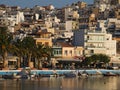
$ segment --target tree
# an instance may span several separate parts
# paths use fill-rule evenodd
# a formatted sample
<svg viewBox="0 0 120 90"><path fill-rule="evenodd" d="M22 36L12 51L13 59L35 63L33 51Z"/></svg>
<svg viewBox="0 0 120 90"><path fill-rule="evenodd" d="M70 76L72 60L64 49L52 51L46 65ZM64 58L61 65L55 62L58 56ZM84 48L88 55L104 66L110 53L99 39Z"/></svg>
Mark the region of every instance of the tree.
<svg viewBox="0 0 120 90"><path fill-rule="evenodd" d="M83 63L83 64L90 65L92 64L95 68L97 65L98 64L102 64L100 63L106 64L110 62L110 57L104 54L95 54L89 57L86 57L86 58Z"/></svg>
<svg viewBox="0 0 120 90"><path fill-rule="evenodd" d="M47 60L51 60L50 59L52 55L52 51L53 52L51 47L49 46L45 46L44 49L44 53L47 58Z"/></svg>
<svg viewBox="0 0 120 90"><path fill-rule="evenodd" d="M82 61L82 66L83 66L87 67L91 64L92 60L90 57L86 57L85 60Z"/></svg>
<svg viewBox="0 0 120 90"><path fill-rule="evenodd" d="M94 63L98 63L103 62L104 64L109 63L110 59L110 57L104 54L95 54L91 56L91 58Z"/></svg>
<svg viewBox="0 0 120 90"><path fill-rule="evenodd" d="M98 54L99 60L99 62L104 62L102 63L106 64L110 62L110 57L104 54Z"/></svg>
<svg viewBox="0 0 120 90"><path fill-rule="evenodd" d="M42 49L44 49L44 45L40 44L37 44L35 49L34 50L33 56L34 54L34 56L37 60L37 66L38 64L37 68L39 69L42 68L42 59L44 54L44 50Z"/></svg>
<svg viewBox="0 0 120 90"><path fill-rule="evenodd" d="M33 37L26 37L22 40L24 51L25 49L25 56L27 57L28 61L28 65L30 68L31 58L33 54L34 49L36 46L36 45L35 41Z"/></svg>
<svg viewBox="0 0 120 90"><path fill-rule="evenodd" d="M2 58L3 62L3 66L4 68L8 68L8 61L7 60L8 52L10 52L12 47L12 43L13 37L11 33L9 33L7 27L0 27L0 54Z"/></svg>
<svg viewBox="0 0 120 90"><path fill-rule="evenodd" d="M18 56L17 65L18 68L20 68L21 64L20 66L23 56L24 58L25 53L25 49L24 49L22 40L18 39L16 40L18 41L14 41L13 46L13 55L14 55Z"/></svg>

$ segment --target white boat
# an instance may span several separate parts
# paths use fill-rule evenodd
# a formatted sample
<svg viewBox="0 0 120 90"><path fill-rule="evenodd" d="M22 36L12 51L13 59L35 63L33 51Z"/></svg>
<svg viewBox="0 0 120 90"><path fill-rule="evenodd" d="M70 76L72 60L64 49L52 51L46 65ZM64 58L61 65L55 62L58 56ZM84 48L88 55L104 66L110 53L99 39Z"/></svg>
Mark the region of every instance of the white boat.
<svg viewBox="0 0 120 90"><path fill-rule="evenodd" d="M88 73L85 71L81 72L78 72L78 77L83 78L87 78L88 77Z"/></svg>

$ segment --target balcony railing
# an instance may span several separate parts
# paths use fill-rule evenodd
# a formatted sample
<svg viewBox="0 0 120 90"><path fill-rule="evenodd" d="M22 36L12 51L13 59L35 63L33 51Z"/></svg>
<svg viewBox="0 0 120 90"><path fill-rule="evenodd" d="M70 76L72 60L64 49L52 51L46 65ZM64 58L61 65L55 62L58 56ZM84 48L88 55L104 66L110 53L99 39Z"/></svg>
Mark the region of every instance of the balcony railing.
<svg viewBox="0 0 120 90"><path fill-rule="evenodd" d="M103 34L103 35L107 33L105 31L101 31L89 30L91 31L86 31L87 34L99 34L99 35Z"/></svg>
<svg viewBox="0 0 120 90"><path fill-rule="evenodd" d="M86 49L105 49L103 50L107 49L105 47L101 47L91 46L86 46Z"/></svg>
<svg viewBox="0 0 120 90"><path fill-rule="evenodd" d="M85 42L105 42L105 40L103 39L85 39Z"/></svg>

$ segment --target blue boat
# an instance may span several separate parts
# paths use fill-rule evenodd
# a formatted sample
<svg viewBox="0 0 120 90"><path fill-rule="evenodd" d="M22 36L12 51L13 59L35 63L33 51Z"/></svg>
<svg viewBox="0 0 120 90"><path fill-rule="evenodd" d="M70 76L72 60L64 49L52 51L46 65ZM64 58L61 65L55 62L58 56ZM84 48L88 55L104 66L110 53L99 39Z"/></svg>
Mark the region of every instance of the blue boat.
<svg viewBox="0 0 120 90"><path fill-rule="evenodd" d="M66 77L73 78L71 77L76 77L76 73L74 72L67 72L69 73L65 73L64 76Z"/></svg>

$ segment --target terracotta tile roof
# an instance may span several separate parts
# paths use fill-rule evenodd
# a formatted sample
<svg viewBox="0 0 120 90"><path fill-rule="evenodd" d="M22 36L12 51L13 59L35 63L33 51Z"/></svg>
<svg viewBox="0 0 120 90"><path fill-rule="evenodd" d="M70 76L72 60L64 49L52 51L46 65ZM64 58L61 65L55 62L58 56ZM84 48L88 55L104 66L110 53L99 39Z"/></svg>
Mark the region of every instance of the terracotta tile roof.
<svg viewBox="0 0 120 90"><path fill-rule="evenodd" d="M63 47L74 47L74 46L68 43L64 42L61 42L57 43L57 44Z"/></svg>
<svg viewBox="0 0 120 90"><path fill-rule="evenodd" d="M38 32L37 34L39 35L46 34L53 34L50 32Z"/></svg>

